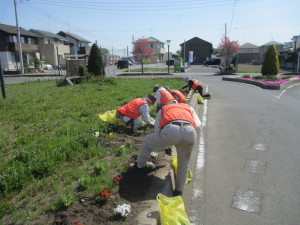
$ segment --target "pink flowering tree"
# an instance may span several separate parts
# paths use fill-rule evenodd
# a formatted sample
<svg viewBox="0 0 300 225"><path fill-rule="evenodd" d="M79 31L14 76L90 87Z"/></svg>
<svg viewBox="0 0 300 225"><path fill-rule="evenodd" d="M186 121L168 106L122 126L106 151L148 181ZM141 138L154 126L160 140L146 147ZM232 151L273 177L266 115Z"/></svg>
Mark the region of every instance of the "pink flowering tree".
<svg viewBox="0 0 300 225"><path fill-rule="evenodd" d="M134 57L140 60L142 65L142 74L143 72L143 66L146 61L153 57L153 50L150 46L150 43L148 39L141 38L143 39L139 39L135 42L133 52Z"/></svg>
<svg viewBox="0 0 300 225"><path fill-rule="evenodd" d="M221 42L218 47L219 51L218 53L223 56L224 56L225 67L225 71L229 66L229 61L232 57L233 58L234 53L236 53L239 49L239 45L238 41L229 41L231 40L227 37L223 36L221 39Z"/></svg>

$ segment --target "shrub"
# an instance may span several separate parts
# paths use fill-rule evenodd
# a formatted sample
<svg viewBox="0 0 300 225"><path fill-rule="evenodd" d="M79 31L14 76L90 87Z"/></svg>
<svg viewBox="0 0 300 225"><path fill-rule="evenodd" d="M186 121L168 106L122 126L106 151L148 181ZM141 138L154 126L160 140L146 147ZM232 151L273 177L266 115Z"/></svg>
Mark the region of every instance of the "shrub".
<svg viewBox="0 0 300 225"><path fill-rule="evenodd" d="M278 53L276 48L274 44L273 44L271 45L270 45L265 55L265 58L262 66L261 73L264 75L277 75L279 71L279 64Z"/></svg>
<svg viewBox="0 0 300 225"><path fill-rule="evenodd" d="M251 76L249 75L243 75L243 78L251 78Z"/></svg>
<svg viewBox="0 0 300 225"><path fill-rule="evenodd" d="M104 76L105 74L105 69L103 61L99 47L98 48L97 44L93 44L91 50L88 62L88 72L89 72L96 76Z"/></svg>

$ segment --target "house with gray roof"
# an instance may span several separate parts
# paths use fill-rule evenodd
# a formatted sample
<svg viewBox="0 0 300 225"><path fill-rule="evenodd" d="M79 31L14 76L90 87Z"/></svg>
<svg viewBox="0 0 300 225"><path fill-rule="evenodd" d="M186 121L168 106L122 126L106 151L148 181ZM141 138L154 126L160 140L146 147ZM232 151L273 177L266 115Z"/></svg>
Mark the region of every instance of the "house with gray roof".
<svg viewBox="0 0 300 225"><path fill-rule="evenodd" d="M45 61L55 67L65 68L67 55L71 54L70 53L70 48L68 44L68 39L59 35L50 32L39 30L32 29L28 30L30 31L37 34L41 36L41 37L38 42L41 56L41 60Z"/></svg>
<svg viewBox="0 0 300 225"><path fill-rule="evenodd" d="M77 57L84 57L84 58L89 56L91 48L89 45L91 42L83 38L78 35L72 33L61 31L57 33L58 35L63 37L67 39L67 42L70 47L70 54Z"/></svg>
<svg viewBox="0 0 300 225"><path fill-rule="evenodd" d="M271 41L259 47L259 62L262 63L263 63L265 56L266 52L270 45L274 44L276 48L278 53L279 53L283 50L284 46L282 43L275 41Z"/></svg>
<svg viewBox="0 0 300 225"><path fill-rule="evenodd" d="M165 52L166 53L164 45L165 43L157 39L152 37L147 37L149 38L145 38L149 43L149 47L152 48L153 52L153 55L151 59L151 62L154 63L162 62L167 60L167 56L165 56ZM136 43L136 41L133 41L132 44L135 45ZM139 60L136 56L132 56L137 60ZM171 57L170 58L171 60Z"/></svg>
<svg viewBox="0 0 300 225"><path fill-rule="evenodd" d="M249 43L244 43L246 44L241 45L238 51L238 56L237 54L238 59L238 63L253 63L251 64L258 62L259 56L259 47L253 44Z"/></svg>
<svg viewBox="0 0 300 225"><path fill-rule="evenodd" d="M15 26L0 24L0 61L5 72L8 71L20 71L19 54L19 44L17 40L17 27ZM26 30L20 27L20 39L24 66L25 68L29 66L31 60L35 57L40 58L40 53L38 44L38 40L42 37L35 33Z"/></svg>

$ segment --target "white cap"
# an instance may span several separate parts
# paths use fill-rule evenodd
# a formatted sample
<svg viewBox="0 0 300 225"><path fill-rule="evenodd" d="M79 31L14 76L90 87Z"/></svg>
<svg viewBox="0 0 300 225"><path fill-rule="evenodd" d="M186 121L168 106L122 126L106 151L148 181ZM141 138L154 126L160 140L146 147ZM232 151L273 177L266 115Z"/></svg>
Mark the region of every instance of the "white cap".
<svg viewBox="0 0 300 225"><path fill-rule="evenodd" d="M184 81L188 82L190 79L189 75L188 77L187 75L184 79Z"/></svg>

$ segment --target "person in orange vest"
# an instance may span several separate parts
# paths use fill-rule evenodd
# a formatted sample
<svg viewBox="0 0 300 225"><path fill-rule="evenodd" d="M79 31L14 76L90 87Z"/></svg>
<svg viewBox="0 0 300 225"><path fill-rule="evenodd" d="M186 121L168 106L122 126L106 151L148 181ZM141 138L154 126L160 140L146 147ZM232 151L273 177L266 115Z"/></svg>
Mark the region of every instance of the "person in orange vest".
<svg viewBox="0 0 300 225"><path fill-rule="evenodd" d="M175 180L175 189L173 193L174 196L181 195L184 187L187 176L190 158L197 135L196 127L197 128L201 127L201 121L193 108L185 103L174 103L172 104L164 105L157 115L155 122L155 128L153 133L147 135L144 139L137 156L137 160L133 167L134 170L138 171L142 171L145 166L147 161L151 154L151 150L161 149L165 147L174 145L176 149L178 161L178 165L177 174Z"/></svg>
<svg viewBox="0 0 300 225"><path fill-rule="evenodd" d="M185 90L180 90L170 89L169 91L178 102L179 103L186 103L186 95L187 95L189 91Z"/></svg>
<svg viewBox="0 0 300 225"><path fill-rule="evenodd" d="M198 91L199 95L203 98L208 98L208 100L211 96L211 94L210 93L204 94L203 93L203 87L200 83L195 80L190 79L190 77L185 77L184 79L188 84L182 87L181 89L184 89L188 87L188 91L192 90L191 89L195 91Z"/></svg>
<svg viewBox="0 0 300 225"><path fill-rule="evenodd" d="M158 85L155 85L153 89L153 93L154 91L155 93L157 108L157 113L161 108L161 107L167 104L176 103L177 103L177 101L169 91L165 88Z"/></svg>
<svg viewBox="0 0 300 225"><path fill-rule="evenodd" d="M148 97L141 98L137 98L118 108L117 110L116 117L122 117L123 121L128 125L130 124L131 126L131 130L135 133L138 129L142 127L143 123L145 122L149 124L154 125L154 120L149 114L149 106L153 105L156 101L156 100L155 96L151 95L146 96Z"/></svg>

